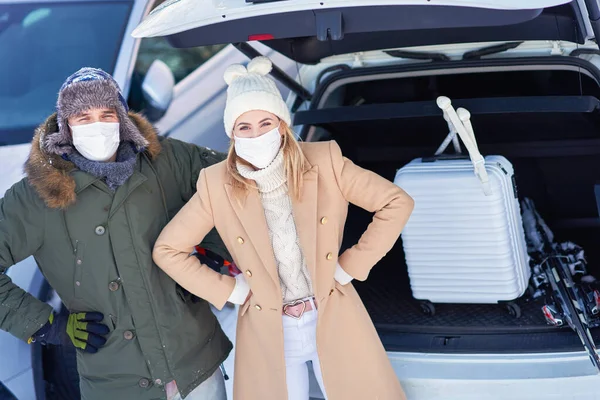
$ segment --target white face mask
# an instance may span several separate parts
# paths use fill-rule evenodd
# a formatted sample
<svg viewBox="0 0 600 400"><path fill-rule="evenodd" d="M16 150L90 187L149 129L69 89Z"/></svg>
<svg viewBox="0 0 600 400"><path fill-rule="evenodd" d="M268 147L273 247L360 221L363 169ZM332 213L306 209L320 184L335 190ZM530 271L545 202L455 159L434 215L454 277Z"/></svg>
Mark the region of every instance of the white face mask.
<svg viewBox="0 0 600 400"><path fill-rule="evenodd" d="M82 156L92 161L108 161L116 152L120 143L120 123L115 123L97 122L84 125L70 126L73 137L73 144Z"/></svg>
<svg viewBox="0 0 600 400"><path fill-rule="evenodd" d="M236 153L237 155L259 169L262 169L266 167L274 160L278 153L281 145L281 137L278 126L272 130L256 138L242 138L235 136L234 144Z"/></svg>

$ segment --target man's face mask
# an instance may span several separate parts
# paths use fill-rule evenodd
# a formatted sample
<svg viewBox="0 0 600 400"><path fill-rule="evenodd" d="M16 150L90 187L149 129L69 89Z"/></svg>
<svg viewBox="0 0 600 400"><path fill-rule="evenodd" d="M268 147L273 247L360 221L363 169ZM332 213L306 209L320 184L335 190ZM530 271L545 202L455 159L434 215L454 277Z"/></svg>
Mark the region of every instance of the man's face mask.
<svg viewBox="0 0 600 400"><path fill-rule="evenodd" d="M92 161L99 161L103 162L109 160L116 152L120 143L120 124L117 122L97 122L89 124L70 126L73 137L73 143L78 152L86 158Z"/></svg>

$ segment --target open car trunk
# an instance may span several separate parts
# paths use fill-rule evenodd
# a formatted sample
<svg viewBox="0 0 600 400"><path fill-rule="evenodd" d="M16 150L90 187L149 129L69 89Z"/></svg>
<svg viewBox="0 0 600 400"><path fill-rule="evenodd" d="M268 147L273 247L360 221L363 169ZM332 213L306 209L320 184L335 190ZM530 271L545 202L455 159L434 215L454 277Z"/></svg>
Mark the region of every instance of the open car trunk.
<svg viewBox="0 0 600 400"><path fill-rule="evenodd" d="M335 74L314 94L276 68L271 73L301 98L292 107L292 112L310 101L311 110L295 113L295 125L313 126L303 137L310 141L336 139L350 159L392 180L396 170L414 158L432 155L447 134L447 127L434 100L443 94L470 111L482 153L503 155L514 164L519 194L532 198L560 240L572 240L586 249L593 273L600 255L594 245L600 233L594 194L600 145L598 134L599 80L595 68L571 57L469 61L494 52L473 51L463 54L463 61L451 61L443 54L433 58L444 62L420 63L405 67L357 68ZM417 46L499 42L499 52L523 41L564 41L589 46L589 40L600 32L600 9L596 0L442 0L434 2L415 0L284 0L217 1L169 0L156 7L132 33L134 37L164 36L175 48L235 42L240 50L252 57L258 54L242 46L246 41L259 41L297 62L320 65L335 55L386 49L389 56L418 59L424 55L407 55L406 49ZM417 303L412 299L401 241L374 269L368 281L355 283L388 350L470 352L581 350L579 339L569 328L557 329L546 325L540 309L542 302L520 300L523 316L515 320L501 306L463 305L439 305L435 317L423 316ZM372 216L351 206L343 247L355 244ZM402 68L413 75L402 75Z"/></svg>
<svg viewBox="0 0 600 400"><path fill-rule="evenodd" d="M469 112L482 155L503 155L514 165L518 197L533 199L539 212L554 232L558 242L571 241L585 248L591 275L600 276L600 221L593 186L600 181L600 115L597 110L600 94L597 72L593 66L577 59L561 57L560 64L557 59L538 60L461 62L422 66L375 68L342 72L329 77L318 90L311 110L296 113L296 122L304 124L303 137L308 141L336 139L346 157L392 181L397 170L414 158L432 156L449 131L435 100L440 94L451 98L456 107L464 103ZM375 266L366 281L354 283L388 350L415 351L496 352L562 351L581 350L581 342L570 328L557 328L547 325L541 310L545 297L534 299L527 295L517 301L523 311L520 318L513 317L501 305L459 304L436 304L435 316L424 315L417 300L412 297L401 238L389 254ZM347 222L342 250L356 243L373 217L370 213L351 205Z"/></svg>

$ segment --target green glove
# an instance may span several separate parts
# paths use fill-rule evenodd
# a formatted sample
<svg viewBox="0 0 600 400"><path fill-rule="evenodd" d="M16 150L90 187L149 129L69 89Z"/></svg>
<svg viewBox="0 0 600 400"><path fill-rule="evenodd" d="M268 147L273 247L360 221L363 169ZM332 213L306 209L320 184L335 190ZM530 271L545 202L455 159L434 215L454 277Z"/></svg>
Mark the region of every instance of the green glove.
<svg viewBox="0 0 600 400"><path fill-rule="evenodd" d="M109 327L101 323L104 318L103 314L96 312L82 312L80 313L73 313L68 316L54 316L52 313L48 322L39 330L33 335L29 342L39 342L44 345L50 344L55 345L72 345L86 352L95 353L106 343L106 338L102 337L109 333Z"/></svg>

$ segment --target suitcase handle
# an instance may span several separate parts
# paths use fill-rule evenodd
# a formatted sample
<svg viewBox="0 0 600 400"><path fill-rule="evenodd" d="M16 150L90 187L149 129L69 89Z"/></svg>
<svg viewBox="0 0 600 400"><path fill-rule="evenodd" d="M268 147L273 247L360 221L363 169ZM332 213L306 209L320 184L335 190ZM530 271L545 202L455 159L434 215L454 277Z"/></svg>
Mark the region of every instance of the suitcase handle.
<svg viewBox="0 0 600 400"><path fill-rule="evenodd" d="M467 149L474 168L475 175L477 176L482 184L484 193L487 196L491 195L491 187L485 165L485 160L479 151L472 126L470 122L470 113L465 109L459 107L458 112L452 107L450 99L444 96L439 96L436 101L437 105L443 111L445 119L451 123Z"/></svg>
<svg viewBox="0 0 600 400"><path fill-rule="evenodd" d="M437 155L428 157L423 157L421 162L428 163L445 160L469 160L470 158L468 155L464 154L439 154L441 155Z"/></svg>
<svg viewBox="0 0 600 400"><path fill-rule="evenodd" d="M449 119L448 115L444 111L443 116L447 124L449 129L449 133L437 150L434 155L437 156L441 156L452 142L454 148L455 154L462 154L462 151L456 129L452 123Z"/></svg>

